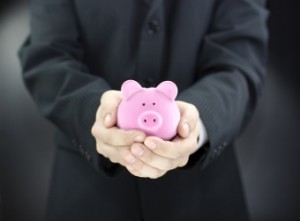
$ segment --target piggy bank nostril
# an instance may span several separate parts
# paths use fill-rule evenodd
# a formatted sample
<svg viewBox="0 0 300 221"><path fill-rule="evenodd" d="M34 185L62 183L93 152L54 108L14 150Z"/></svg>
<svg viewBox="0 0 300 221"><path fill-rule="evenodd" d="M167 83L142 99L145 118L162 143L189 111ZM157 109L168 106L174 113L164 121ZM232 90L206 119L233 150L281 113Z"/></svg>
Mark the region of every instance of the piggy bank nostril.
<svg viewBox="0 0 300 221"><path fill-rule="evenodd" d="M140 127L148 131L154 131L160 128L163 122L161 117L157 112L151 111L145 111L147 112L143 112L139 117L138 115L138 122Z"/></svg>

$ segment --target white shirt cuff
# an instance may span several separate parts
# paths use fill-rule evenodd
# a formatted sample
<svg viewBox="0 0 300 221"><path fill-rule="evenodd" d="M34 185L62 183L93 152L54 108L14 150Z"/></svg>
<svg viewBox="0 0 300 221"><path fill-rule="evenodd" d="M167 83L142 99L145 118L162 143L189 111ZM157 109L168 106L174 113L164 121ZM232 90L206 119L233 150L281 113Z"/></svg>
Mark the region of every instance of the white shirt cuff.
<svg viewBox="0 0 300 221"><path fill-rule="evenodd" d="M197 150L201 148L208 140L207 130L206 129L200 117L200 132L198 141L197 146Z"/></svg>

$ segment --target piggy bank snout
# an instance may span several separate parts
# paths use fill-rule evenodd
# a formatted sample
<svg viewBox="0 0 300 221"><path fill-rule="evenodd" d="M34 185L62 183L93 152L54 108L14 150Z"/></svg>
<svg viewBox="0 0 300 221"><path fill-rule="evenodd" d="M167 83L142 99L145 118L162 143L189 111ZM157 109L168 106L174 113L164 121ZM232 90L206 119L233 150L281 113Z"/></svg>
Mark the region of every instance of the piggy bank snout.
<svg viewBox="0 0 300 221"><path fill-rule="evenodd" d="M143 129L152 131L158 129L162 124L162 118L160 114L154 111L145 111L147 112L143 112L138 118L138 122L139 126Z"/></svg>

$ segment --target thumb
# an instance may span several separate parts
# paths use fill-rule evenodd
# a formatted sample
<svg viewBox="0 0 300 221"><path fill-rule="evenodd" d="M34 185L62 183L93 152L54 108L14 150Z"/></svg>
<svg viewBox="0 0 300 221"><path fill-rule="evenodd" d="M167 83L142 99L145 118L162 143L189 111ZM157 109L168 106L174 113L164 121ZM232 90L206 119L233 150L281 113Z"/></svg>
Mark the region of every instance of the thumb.
<svg viewBox="0 0 300 221"><path fill-rule="evenodd" d="M118 107L121 101L122 97L121 92L112 90L104 93L101 98L101 102L100 106L101 110L101 119L103 122L105 127L109 128L114 126L117 122L117 113Z"/></svg>
<svg viewBox="0 0 300 221"><path fill-rule="evenodd" d="M188 136L190 132L190 128L189 123L185 120L181 120L179 123L178 127L177 132L178 133L180 137L184 138L188 137Z"/></svg>
<svg viewBox="0 0 300 221"><path fill-rule="evenodd" d="M112 126L116 125L117 121L117 119L115 111L113 111L111 112L106 114L104 120L104 126L107 128L114 127Z"/></svg>
<svg viewBox="0 0 300 221"><path fill-rule="evenodd" d="M194 105L184 102L177 101L178 106L181 114L181 118L177 128L177 133L178 133L180 137L185 138L189 136L190 134L194 129L198 120L199 120L199 113L197 109Z"/></svg>

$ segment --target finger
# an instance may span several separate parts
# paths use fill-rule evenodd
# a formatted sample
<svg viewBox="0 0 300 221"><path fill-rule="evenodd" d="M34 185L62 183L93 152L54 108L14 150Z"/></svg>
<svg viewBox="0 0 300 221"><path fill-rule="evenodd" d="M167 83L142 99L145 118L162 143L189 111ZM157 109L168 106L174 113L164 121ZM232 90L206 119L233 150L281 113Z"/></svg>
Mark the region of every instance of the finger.
<svg viewBox="0 0 300 221"><path fill-rule="evenodd" d="M123 147L112 147L103 143L99 142L98 141L97 149L98 153L108 158L111 162L120 164L127 168L130 173L136 176L141 177L155 179L165 174L168 171L163 171L152 167L146 164L140 160L133 156L133 155L129 150L129 148Z"/></svg>
<svg viewBox="0 0 300 221"><path fill-rule="evenodd" d="M160 177L166 173L167 171L160 170L144 163L144 162L137 158L134 158L137 160L133 161L129 161L125 158L126 163L126 168L128 168L130 172L131 172L138 175L140 177L145 177L153 179L156 179Z"/></svg>
<svg viewBox="0 0 300 221"><path fill-rule="evenodd" d="M199 113L196 107L193 105L192 104L180 101L177 101L177 105L178 105L180 111L181 117L180 121L178 125L177 132L182 138L186 138L189 134L192 130L193 131L196 125L196 123L199 119Z"/></svg>
<svg viewBox="0 0 300 221"><path fill-rule="evenodd" d="M148 178L146 177L148 176L144 175L130 166L126 166L126 168L128 171L128 172L137 177L144 178Z"/></svg>
<svg viewBox="0 0 300 221"><path fill-rule="evenodd" d="M107 145L116 147L127 146L131 146L133 143L138 142L143 142L146 136L142 131L134 130L126 130L120 129L116 127L108 128L104 127L103 122L101 121L96 121L94 125L93 124L92 133L94 137L95 137L103 143L107 144Z"/></svg>
<svg viewBox="0 0 300 221"><path fill-rule="evenodd" d="M134 163L136 160L129 150L129 147L113 147L108 145L104 143L98 142L97 145L97 152L107 158L112 162L114 163L118 163L123 166L125 166L130 163Z"/></svg>
<svg viewBox="0 0 300 221"><path fill-rule="evenodd" d="M163 157L171 159L175 159L179 157L180 156L179 152L179 148L181 148L177 146L175 142L171 141L165 141L157 137L147 137L144 142L145 146L152 150L151 151L160 156Z"/></svg>
<svg viewBox="0 0 300 221"><path fill-rule="evenodd" d="M154 137L150 137L146 138L144 144L152 150L156 154L166 158L175 159L181 158L185 156L189 155L195 151L197 147L197 139L198 135L195 129L187 138L182 138L178 136L172 141L166 141L159 139L161 138ZM152 147L155 146L154 148Z"/></svg>
<svg viewBox="0 0 300 221"><path fill-rule="evenodd" d="M137 158L146 164L154 168L161 170L168 171L176 168L177 166L178 168L178 162L172 159L160 156L153 152L148 148L141 144L136 144L138 143L134 144L133 144L131 148L131 153Z"/></svg>
<svg viewBox="0 0 300 221"><path fill-rule="evenodd" d="M189 156L184 156L186 157L183 157L177 160L179 161L177 163L178 167L182 167L186 166L189 160Z"/></svg>
<svg viewBox="0 0 300 221"><path fill-rule="evenodd" d="M96 149L97 147L97 152L104 157L109 159L112 163L118 163L122 165L124 165L124 163L122 161L123 157L122 159L121 154L119 154L119 150L116 148L115 147L113 148L106 144L101 142L97 142Z"/></svg>
<svg viewBox="0 0 300 221"><path fill-rule="evenodd" d="M147 178L156 179L162 176L163 175L164 175L162 172L160 175L154 176L151 174L145 173L145 171L141 171L134 168L130 166L126 166L126 169L133 175L137 177L143 178Z"/></svg>
<svg viewBox="0 0 300 221"><path fill-rule="evenodd" d="M111 90L106 92L102 95L100 103L101 107L100 117L103 121L106 128L107 127L108 128L113 126L116 125L117 121L117 111L120 101L121 103L122 96L120 91L115 91Z"/></svg>

